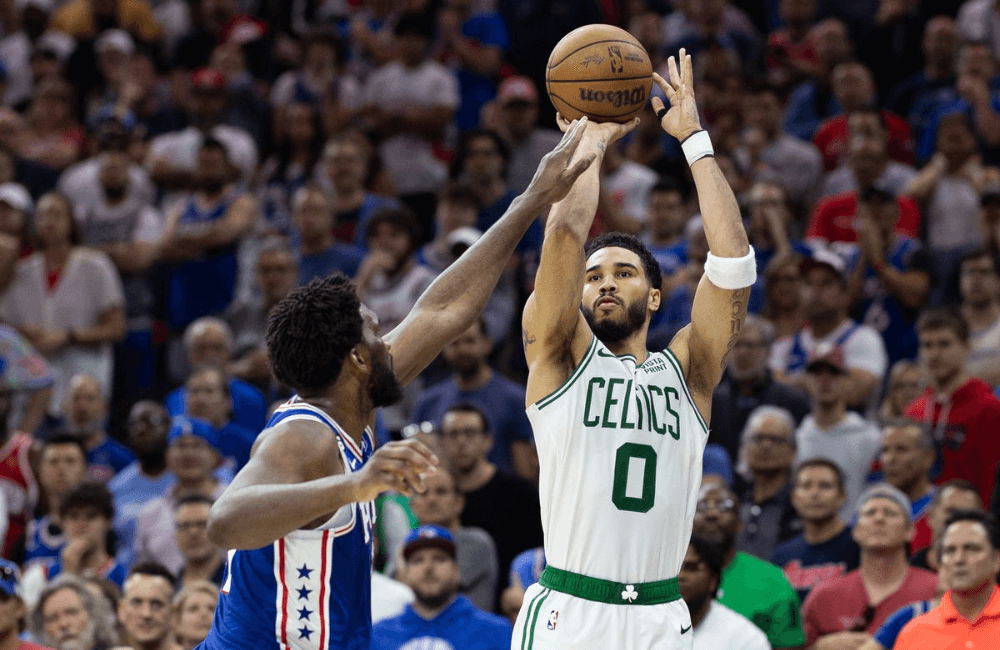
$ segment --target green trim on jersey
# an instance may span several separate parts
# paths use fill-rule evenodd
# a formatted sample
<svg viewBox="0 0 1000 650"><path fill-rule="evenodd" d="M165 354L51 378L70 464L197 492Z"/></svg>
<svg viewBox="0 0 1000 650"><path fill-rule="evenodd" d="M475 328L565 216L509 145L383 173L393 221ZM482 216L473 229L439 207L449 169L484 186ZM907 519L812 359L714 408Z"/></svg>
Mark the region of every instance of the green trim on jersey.
<svg viewBox="0 0 1000 650"><path fill-rule="evenodd" d="M677 577L655 582L641 583L619 583L595 578L558 569L548 564L540 575L539 584L545 587L587 600L615 605L656 605L675 601L681 598Z"/></svg>
<svg viewBox="0 0 1000 650"><path fill-rule="evenodd" d="M691 395L679 361L672 351L668 347L662 353L667 359L677 374L686 395L693 409L697 416L698 421L703 428L706 435L709 433L709 428Z"/></svg>
<svg viewBox="0 0 1000 650"><path fill-rule="evenodd" d="M547 406L560 397L567 391L581 374L592 358L597 348L597 338L593 335L589 348L574 371L567 380L550 395L539 400L534 405L540 410Z"/></svg>

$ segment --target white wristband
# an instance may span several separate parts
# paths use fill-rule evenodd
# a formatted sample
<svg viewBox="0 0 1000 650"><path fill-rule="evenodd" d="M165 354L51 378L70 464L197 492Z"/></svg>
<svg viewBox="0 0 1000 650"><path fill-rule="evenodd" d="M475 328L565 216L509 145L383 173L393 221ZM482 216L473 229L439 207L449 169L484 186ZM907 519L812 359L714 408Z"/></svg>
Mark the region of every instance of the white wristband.
<svg viewBox="0 0 1000 650"><path fill-rule="evenodd" d="M689 165L693 165L697 161L705 157L714 156L714 149L708 133L704 130L699 130L688 136L681 144L682 149Z"/></svg>
<svg viewBox="0 0 1000 650"><path fill-rule="evenodd" d="M718 257L709 252L704 267L705 274L714 285L725 290L734 290L752 286L757 278L756 262L754 249L751 245L749 253L742 257L736 258Z"/></svg>

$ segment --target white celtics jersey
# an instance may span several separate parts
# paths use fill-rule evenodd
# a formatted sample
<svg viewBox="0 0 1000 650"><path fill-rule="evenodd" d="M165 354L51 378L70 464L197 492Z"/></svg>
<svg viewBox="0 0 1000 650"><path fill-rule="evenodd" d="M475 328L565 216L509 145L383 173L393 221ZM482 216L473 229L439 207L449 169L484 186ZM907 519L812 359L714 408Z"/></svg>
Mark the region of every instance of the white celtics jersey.
<svg viewBox="0 0 1000 650"><path fill-rule="evenodd" d="M559 569L616 582L651 582L672 578L678 575L689 542L702 474L702 457L708 430L689 393L678 361L671 351L651 353L640 366L630 354L618 358L595 337L579 365L563 386L526 409L533 428L540 466L540 495L546 562Z"/></svg>

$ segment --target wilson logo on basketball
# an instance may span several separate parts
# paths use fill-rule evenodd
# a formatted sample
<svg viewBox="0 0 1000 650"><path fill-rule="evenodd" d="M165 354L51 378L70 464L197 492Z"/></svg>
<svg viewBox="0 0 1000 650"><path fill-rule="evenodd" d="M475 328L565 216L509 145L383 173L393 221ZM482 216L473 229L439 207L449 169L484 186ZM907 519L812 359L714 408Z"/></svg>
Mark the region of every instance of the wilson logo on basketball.
<svg viewBox="0 0 1000 650"><path fill-rule="evenodd" d="M581 87L579 90L581 100L589 102L607 102L616 108L626 105L637 105L644 104L646 100L646 89L642 86L638 86L630 90L620 91L606 91L589 89Z"/></svg>

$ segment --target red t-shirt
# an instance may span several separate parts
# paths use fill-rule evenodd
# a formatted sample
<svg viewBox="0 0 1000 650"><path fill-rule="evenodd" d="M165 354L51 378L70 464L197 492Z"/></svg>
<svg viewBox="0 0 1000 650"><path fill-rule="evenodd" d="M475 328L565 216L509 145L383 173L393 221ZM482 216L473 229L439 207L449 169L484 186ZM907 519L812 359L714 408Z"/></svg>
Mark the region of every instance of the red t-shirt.
<svg viewBox="0 0 1000 650"><path fill-rule="evenodd" d="M27 641L20 641L15 650L52 650L50 647Z"/></svg>
<svg viewBox="0 0 1000 650"><path fill-rule="evenodd" d="M7 558L21 536L25 533L27 520L35 504L37 497L37 486L28 460L29 450L32 444L32 438L23 433L13 433L8 441L0 450L0 487L7 502L8 516L9 520L7 534L4 540L3 556Z"/></svg>
<svg viewBox="0 0 1000 650"><path fill-rule="evenodd" d="M857 241L857 216L858 196L857 192L848 192L821 199L814 208L806 235L807 239L813 238L824 239L828 242L846 242L853 243ZM918 238L920 227L920 211L916 202L910 197L900 196L896 198L899 208L899 217L896 225L895 232L911 238Z"/></svg>
<svg viewBox="0 0 1000 650"><path fill-rule="evenodd" d="M933 477L935 483L940 484L945 481L958 478L967 479L976 485L984 504L989 505L994 485L1000 454L1000 402L994 395L986 382L973 378L960 387L943 403L938 403L931 388L926 389L924 394L907 407L905 416L923 422L932 422L935 441L940 451L941 467L937 475ZM941 423L943 411L947 422Z"/></svg>
<svg viewBox="0 0 1000 650"><path fill-rule="evenodd" d="M830 171L838 167L848 150L848 118L846 114L826 119L821 125L814 136L813 142L823 155L824 169ZM915 160L913 135L909 124L902 118L888 111L882 111L889 135L888 155L890 159L906 164L913 165Z"/></svg>
<svg viewBox="0 0 1000 650"><path fill-rule="evenodd" d="M780 29L768 35L768 54L766 58L766 64L769 70L778 69L781 65L781 59L774 54L779 52L784 55L784 59L808 65L818 69L818 57L813 39L810 35L798 43L794 43L791 38L787 29Z"/></svg>
<svg viewBox="0 0 1000 650"><path fill-rule="evenodd" d="M864 587L860 568L834 581L821 584L813 589L807 597L803 606L803 624L807 647L815 643L819 637L843 631L857 630L863 626L868 635L873 635L887 618L901 607L911 602L932 599L936 593L937 577L933 572L909 566L907 576L900 588L877 605L870 621L865 626L865 611L869 606L868 595Z"/></svg>

